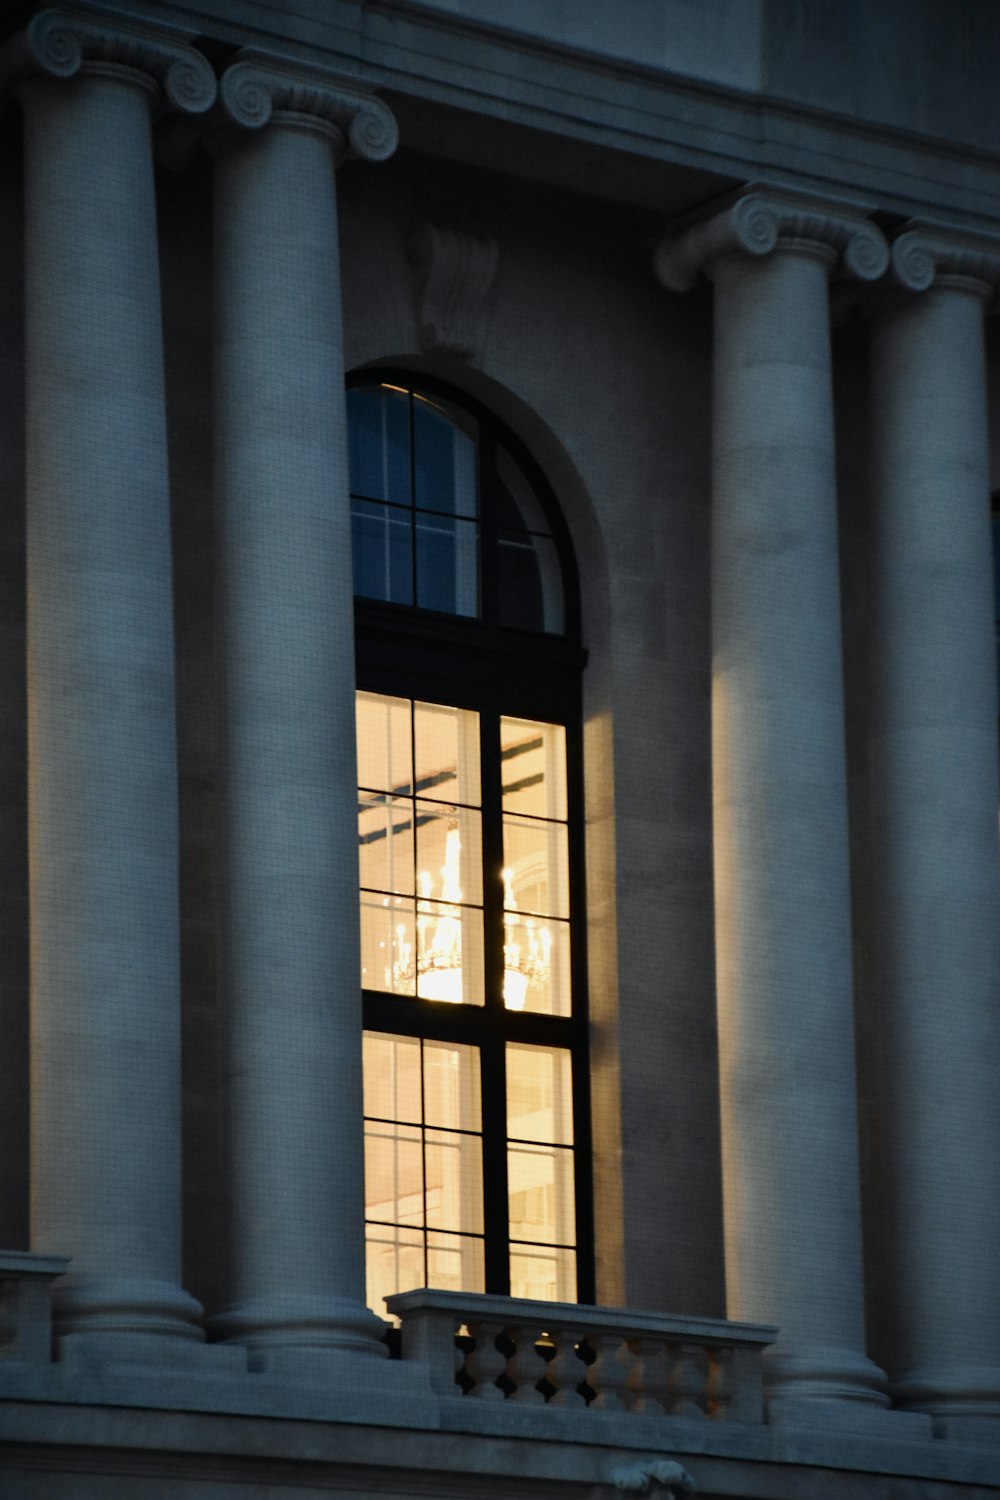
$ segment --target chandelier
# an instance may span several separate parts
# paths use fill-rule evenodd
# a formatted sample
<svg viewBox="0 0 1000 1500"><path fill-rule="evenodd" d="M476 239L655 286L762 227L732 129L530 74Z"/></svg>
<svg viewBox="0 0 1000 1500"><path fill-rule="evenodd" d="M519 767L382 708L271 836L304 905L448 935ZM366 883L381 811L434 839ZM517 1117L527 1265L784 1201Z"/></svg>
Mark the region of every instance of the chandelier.
<svg viewBox="0 0 1000 1500"><path fill-rule="evenodd" d="M422 998L454 1003L463 1003L462 920L460 875L461 849L459 829L452 823L447 832L440 893L434 896L432 875L427 871L420 872L416 922L416 953L402 923L394 934L392 972L386 976L394 991L416 993ZM507 1009L523 1010L529 986L546 984L550 969L551 935L547 927L539 927L531 917L519 925L512 870L502 870L504 890L504 1002Z"/></svg>

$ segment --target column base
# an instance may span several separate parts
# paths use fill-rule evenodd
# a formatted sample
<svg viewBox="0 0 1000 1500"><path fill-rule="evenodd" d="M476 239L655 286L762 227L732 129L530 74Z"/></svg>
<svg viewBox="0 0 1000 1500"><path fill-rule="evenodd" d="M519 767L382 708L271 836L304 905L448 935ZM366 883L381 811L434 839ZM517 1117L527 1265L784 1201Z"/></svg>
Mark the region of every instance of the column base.
<svg viewBox="0 0 1000 1500"><path fill-rule="evenodd" d="M388 1325L362 1304L343 1299L295 1294L249 1300L212 1317L209 1327L227 1345L240 1345L246 1350L250 1371L323 1379L349 1374L352 1378L367 1367L378 1370L380 1380L389 1352L382 1339Z"/></svg>
<svg viewBox="0 0 1000 1500"><path fill-rule="evenodd" d="M968 1443L993 1444L1000 1442L1000 1366L962 1366L918 1368L892 1380L890 1386L895 1403L905 1412L924 1414L932 1422L935 1436Z"/></svg>
<svg viewBox="0 0 1000 1500"><path fill-rule="evenodd" d="M56 1290L53 1326L57 1361L66 1368L97 1371L128 1369L173 1368L233 1374L247 1367L245 1358L234 1357L234 1352L206 1345L200 1304L175 1283L134 1278L102 1276L71 1276Z"/></svg>
<svg viewBox="0 0 1000 1500"><path fill-rule="evenodd" d="M933 1436L930 1420L918 1413L892 1411L885 1373L862 1353L851 1349L779 1342L764 1351L763 1360L767 1422L774 1427L847 1428L860 1434L918 1440Z"/></svg>

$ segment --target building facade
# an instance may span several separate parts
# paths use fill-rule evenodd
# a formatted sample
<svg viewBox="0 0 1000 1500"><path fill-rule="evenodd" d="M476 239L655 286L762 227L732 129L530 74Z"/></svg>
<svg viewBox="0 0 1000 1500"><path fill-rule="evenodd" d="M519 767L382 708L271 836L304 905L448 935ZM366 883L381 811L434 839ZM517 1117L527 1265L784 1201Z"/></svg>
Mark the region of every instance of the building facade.
<svg viewBox="0 0 1000 1500"><path fill-rule="evenodd" d="M627 0L619 9L518 0L87 0L4 7L0 160L1 705L5 836L0 854L0 1307L0 1494L21 1500L353 1494L526 1496L983 1497L1000 1489L1000 1008L998 1004L997 643L990 494L1000 489L1000 393L992 313L1000 281L1000 110L993 87L1000 21L989 0Z"/></svg>

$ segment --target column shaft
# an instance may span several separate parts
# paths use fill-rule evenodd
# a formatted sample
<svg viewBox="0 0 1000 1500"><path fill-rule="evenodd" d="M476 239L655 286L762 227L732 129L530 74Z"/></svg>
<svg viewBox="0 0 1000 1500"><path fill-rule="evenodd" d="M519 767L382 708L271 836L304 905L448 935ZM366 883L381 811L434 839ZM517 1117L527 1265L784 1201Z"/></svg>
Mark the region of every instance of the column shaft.
<svg viewBox="0 0 1000 1500"><path fill-rule="evenodd" d="M72 1256L72 1276L60 1300L59 1325L64 1331L117 1335L119 1348L138 1348L144 1334L197 1336L197 1305L180 1290L180 1149L177 828L170 541L157 248L150 127L152 80L127 68L93 66L70 81L34 80L23 86L26 132L29 793L32 1039L32 1236L37 1248Z"/></svg>
<svg viewBox="0 0 1000 1500"><path fill-rule="evenodd" d="M230 1167L233 1305L219 1323L229 1335L250 1344L255 1362L274 1369L287 1345L298 1370L303 1348L381 1351L377 1321L364 1311L361 1037L355 802L353 602L334 166L339 132L319 120L280 114L272 125L251 134L229 131L218 145L216 175L217 296L216 363L217 480L222 526L225 754L225 953L229 1047L227 1094Z"/></svg>
<svg viewBox="0 0 1000 1500"><path fill-rule="evenodd" d="M883 1405L880 1373L864 1356L838 564L827 283L832 251L796 242L765 257L726 256L715 263L715 372L713 434L713 773L717 962L727 1276L730 1316L780 1324L781 1340L769 1359L772 1416L787 1398L824 1406L834 1397Z"/></svg>
<svg viewBox="0 0 1000 1500"><path fill-rule="evenodd" d="M1000 1423L1000 1290L995 1263L1000 1231L1000 1164L998 956L998 833L997 702L982 305L986 284L947 277L919 295L899 294L876 318L874 329L874 606L871 763L881 1020L885 1063L887 1219L890 1239L888 1302L894 1391L899 1401L947 1419L989 1416Z"/></svg>

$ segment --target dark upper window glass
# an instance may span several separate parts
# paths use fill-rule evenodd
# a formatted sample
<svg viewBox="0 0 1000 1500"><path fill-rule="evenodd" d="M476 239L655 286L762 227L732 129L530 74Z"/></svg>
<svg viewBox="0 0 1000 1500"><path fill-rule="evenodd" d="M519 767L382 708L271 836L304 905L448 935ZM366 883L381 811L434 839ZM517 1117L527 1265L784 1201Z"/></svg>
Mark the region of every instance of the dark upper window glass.
<svg viewBox="0 0 1000 1500"><path fill-rule="evenodd" d="M355 590L358 596L487 622L510 628L561 635L567 627L560 545L554 529L542 481L513 449L516 445L487 417L479 416L446 397L385 380L350 386L348 398Z"/></svg>

